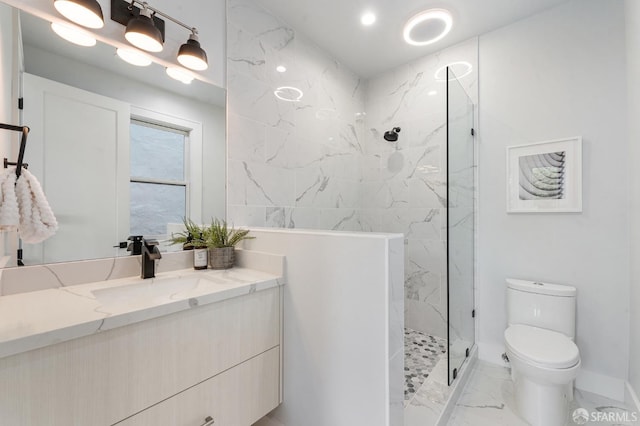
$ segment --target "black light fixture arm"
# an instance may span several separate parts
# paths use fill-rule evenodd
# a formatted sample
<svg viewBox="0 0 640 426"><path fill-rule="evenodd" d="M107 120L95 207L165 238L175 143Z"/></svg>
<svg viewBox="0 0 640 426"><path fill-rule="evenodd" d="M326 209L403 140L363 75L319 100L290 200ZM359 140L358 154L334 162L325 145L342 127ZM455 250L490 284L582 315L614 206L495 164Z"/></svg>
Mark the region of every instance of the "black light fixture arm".
<svg viewBox="0 0 640 426"><path fill-rule="evenodd" d="M186 24L175 18L149 5L148 2L144 1L135 0L131 0L131 6L134 6L136 3L144 8L149 10L156 14L161 16L185 28L193 33L197 35L198 33L197 29Z"/></svg>
<svg viewBox="0 0 640 426"><path fill-rule="evenodd" d="M10 165L16 165L16 176L18 177L21 175L22 167L27 167L28 165L23 162L27 139L28 134L30 130L28 126L18 126L0 123L0 129L4 129L23 133L22 136L19 151L17 162L9 162L5 157L4 162L4 168L6 168Z"/></svg>

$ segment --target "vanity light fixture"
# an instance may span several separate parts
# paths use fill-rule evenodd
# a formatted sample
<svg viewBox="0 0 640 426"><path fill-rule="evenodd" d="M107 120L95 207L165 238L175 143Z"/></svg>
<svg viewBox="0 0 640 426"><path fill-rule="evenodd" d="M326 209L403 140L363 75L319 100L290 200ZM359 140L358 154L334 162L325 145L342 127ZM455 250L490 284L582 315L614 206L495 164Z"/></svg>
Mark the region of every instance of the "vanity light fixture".
<svg viewBox="0 0 640 426"><path fill-rule="evenodd" d="M208 61L206 53L201 47L198 38L196 29L192 27L192 33L186 43L180 47L177 59L182 65L190 69L198 71L202 71L208 69Z"/></svg>
<svg viewBox="0 0 640 426"><path fill-rule="evenodd" d="M121 59L130 64L143 67L151 65L152 60L141 53L133 49L125 48L117 48L116 53Z"/></svg>
<svg viewBox="0 0 640 426"><path fill-rule="evenodd" d="M146 1L134 0L111 0L111 19L126 26L125 38L133 45L143 50L151 52L159 52L163 50L165 21L157 17L160 16L188 30L190 34L186 42L180 46L177 57L177 61L186 68L197 71L202 71L208 69L208 61L206 51L201 47L198 37L198 30L194 27L190 26L151 6ZM140 8L135 5L140 4Z"/></svg>
<svg viewBox="0 0 640 426"><path fill-rule="evenodd" d="M184 70L177 67L166 67L166 73L172 78L181 82L185 84L189 84L193 81L194 77L190 75Z"/></svg>
<svg viewBox="0 0 640 426"><path fill-rule="evenodd" d="M134 46L146 51L153 52L159 52L163 50L163 36L159 29L156 27L151 17L151 13L145 2L138 16L131 18L127 24L125 35L125 38Z"/></svg>
<svg viewBox="0 0 640 426"><path fill-rule="evenodd" d="M98 29L104 27L104 20L101 7L97 0L54 0L54 6L58 12L71 21L82 26L94 29Z"/></svg>
<svg viewBox="0 0 640 426"><path fill-rule="evenodd" d="M444 9L431 9L419 13L410 18L404 26L403 35L404 39L408 44L416 46L425 46L437 42L446 36L451 30L453 23L453 19L451 13ZM434 23L431 21L438 21L442 28L438 34L417 41L412 33L419 26L423 27L430 23Z"/></svg>
<svg viewBox="0 0 640 426"><path fill-rule="evenodd" d="M64 39L74 44L85 47L91 47L96 45L96 39L82 32L76 28L63 24L54 22L51 25L52 30L59 36Z"/></svg>

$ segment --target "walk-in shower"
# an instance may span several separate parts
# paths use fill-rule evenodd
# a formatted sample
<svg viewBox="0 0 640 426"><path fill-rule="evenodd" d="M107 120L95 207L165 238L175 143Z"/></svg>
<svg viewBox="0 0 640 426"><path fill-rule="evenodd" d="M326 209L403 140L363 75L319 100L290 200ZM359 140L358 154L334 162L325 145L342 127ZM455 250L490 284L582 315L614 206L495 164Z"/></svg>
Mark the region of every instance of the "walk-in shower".
<svg viewBox="0 0 640 426"><path fill-rule="evenodd" d="M444 140L440 140L440 147L445 152L441 167L437 171L436 160L415 169L424 173L425 191L437 192L438 185L443 185L445 190L440 195L443 253L439 254L438 241L423 241L418 243L428 248L421 252L412 248L413 225L408 228L408 264L405 281L407 312L405 319L405 405L415 418L415 407L409 405L421 406L425 399L430 399L441 392L441 385L453 385L464 363L471 354L475 339L474 317L474 231L475 215L474 104L453 71L447 66L444 103ZM440 272L441 291L445 291L442 303L438 304L433 297L439 290L431 283ZM420 129L407 128L408 134L419 133ZM442 328L438 326L440 315L445 322ZM439 172L442 178L433 177Z"/></svg>

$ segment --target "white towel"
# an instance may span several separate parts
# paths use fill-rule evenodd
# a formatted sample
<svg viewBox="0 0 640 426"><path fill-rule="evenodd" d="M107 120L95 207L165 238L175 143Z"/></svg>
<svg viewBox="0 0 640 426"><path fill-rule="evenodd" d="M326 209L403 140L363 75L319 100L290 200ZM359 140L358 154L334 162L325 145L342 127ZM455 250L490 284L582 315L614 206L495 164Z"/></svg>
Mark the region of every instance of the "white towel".
<svg viewBox="0 0 640 426"><path fill-rule="evenodd" d="M21 175L16 181L15 190L17 198L19 213L19 234L21 239L27 243L37 243L41 242L55 234L58 227L57 221L51 209L39 183L35 177L27 170L23 169Z"/></svg>
<svg viewBox="0 0 640 426"><path fill-rule="evenodd" d="M19 223L19 213L17 199L15 189L16 178L15 167L8 167L0 176L0 230L6 230L15 229Z"/></svg>

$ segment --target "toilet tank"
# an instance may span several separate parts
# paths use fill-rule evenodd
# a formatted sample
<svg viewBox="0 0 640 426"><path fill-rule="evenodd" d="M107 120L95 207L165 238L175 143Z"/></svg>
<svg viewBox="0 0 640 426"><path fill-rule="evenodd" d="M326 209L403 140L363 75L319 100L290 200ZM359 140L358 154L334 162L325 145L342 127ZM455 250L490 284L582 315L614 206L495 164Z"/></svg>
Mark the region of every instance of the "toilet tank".
<svg viewBox="0 0 640 426"><path fill-rule="evenodd" d="M509 326L516 324L528 325L560 332L574 340L575 333L576 287L514 279L506 279L507 287L507 318Z"/></svg>

